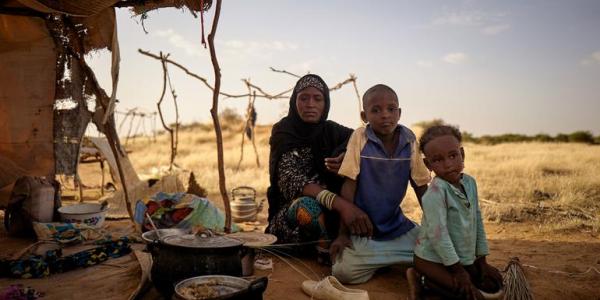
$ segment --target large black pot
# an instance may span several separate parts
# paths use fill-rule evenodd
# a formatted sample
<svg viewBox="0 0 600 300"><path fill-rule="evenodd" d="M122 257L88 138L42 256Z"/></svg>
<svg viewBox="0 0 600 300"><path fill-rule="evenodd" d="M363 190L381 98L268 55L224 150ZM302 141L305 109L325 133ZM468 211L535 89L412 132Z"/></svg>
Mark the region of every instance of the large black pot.
<svg viewBox="0 0 600 300"><path fill-rule="evenodd" d="M173 295L175 283L187 278L204 275L219 275L242 276L242 270L241 257L244 253L243 242L239 240L222 236L210 237L201 237L193 235L172 235L148 244L148 248L152 255L153 261L151 272L151 279L158 291L168 299Z"/></svg>

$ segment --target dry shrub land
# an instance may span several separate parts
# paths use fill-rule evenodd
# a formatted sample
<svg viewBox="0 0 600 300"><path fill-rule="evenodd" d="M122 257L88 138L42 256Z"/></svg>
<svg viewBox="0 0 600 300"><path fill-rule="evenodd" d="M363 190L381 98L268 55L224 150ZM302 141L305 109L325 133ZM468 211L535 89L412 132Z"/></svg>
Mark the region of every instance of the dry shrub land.
<svg viewBox="0 0 600 300"><path fill-rule="evenodd" d="M466 158L466 171L477 179L482 208L486 220L492 222L533 222L542 226L535 226L541 231L584 231L596 236L600 229L600 146L570 143L508 143L495 145L465 144ZM269 183L268 165L270 125L256 127L256 143L261 165L257 167L253 148L247 139L244 148L244 159L239 170L236 169L240 157L241 125L228 123L224 130L225 167L228 189L245 184L256 188L260 198L264 198ZM206 188L215 202L219 203L218 188L217 159L214 132L211 125L197 124L183 127L179 134L179 146L176 162L181 168L193 171L200 185ZM144 137L130 140L127 148L131 151L130 158L139 173L149 173L155 167L168 165L170 153L169 136L161 133L155 143ZM417 222L421 217L417 202L411 190L402 206L406 213Z"/></svg>

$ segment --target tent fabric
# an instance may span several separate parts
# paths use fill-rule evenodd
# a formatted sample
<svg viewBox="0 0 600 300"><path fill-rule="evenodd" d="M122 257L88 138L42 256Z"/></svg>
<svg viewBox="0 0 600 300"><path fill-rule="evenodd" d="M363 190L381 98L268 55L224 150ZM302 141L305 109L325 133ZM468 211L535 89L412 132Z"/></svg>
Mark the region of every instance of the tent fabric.
<svg viewBox="0 0 600 300"><path fill-rule="evenodd" d="M11 160L5 157L0 154L0 188L8 185L15 182L18 178L26 174L26 171L17 165Z"/></svg>
<svg viewBox="0 0 600 300"><path fill-rule="evenodd" d="M80 145L88 124L92 117L92 113L87 109L86 96L84 93L84 85L86 78L75 58L71 58L69 84L65 84L64 87L59 87L68 98L66 99L56 99L60 102L65 100L76 105L73 109L56 109L54 120L54 136L55 166L57 174L72 175L76 174L79 160Z"/></svg>
<svg viewBox="0 0 600 300"><path fill-rule="evenodd" d="M0 81L3 85L0 89L0 155L9 159L33 176L54 176L53 128L53 110L55 90L56 56L54 49L54 43L47 30L45 23L42 19L14 16L0 15L0 73ZM3 191L0 195L0 206L6 205L10 194Z"/></svg>
<svg viewBox="0 0 600 300"><path fill-rule="evenodd" d="M121 0L118 0L60 0L18 0L19 2L28 7L37 11L45 13L59 13L74 16L89 16L97 14L103 10L110 7Z"/></svg>
<svg viewBox="0 0 600 300"><path fill-rule="evenodd" d="M191 10L196 11L204 10L205 11L209 9L212 4L212 0L203 0L204 7L201 6L201 1L195 0L163 0L161 1L154 1L145 3L142 5L133 6L132 11L136 14L142 14L147 12L153 10L166 7L172 7L179 8L186 7Z"/></svg>
<svg viewBox="0 0 600 300"><path fill-rule="evenodd" d="M118 41L116 31L117 30L115 9L112 7L103 10L97 14L87 17L72 17L73 23L80 24L86 28L87 34L82 37L84 49L85 53L106 48L110 51L118 50Z"/></svg>

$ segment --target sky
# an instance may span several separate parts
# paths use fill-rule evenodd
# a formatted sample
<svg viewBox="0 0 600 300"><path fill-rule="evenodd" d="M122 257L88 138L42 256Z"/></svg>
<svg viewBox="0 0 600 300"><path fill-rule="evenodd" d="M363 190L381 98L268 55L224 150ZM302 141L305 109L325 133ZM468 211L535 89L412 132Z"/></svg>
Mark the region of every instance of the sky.
<svg viewBox="0 0 600 300"><path fill-rule="evenodd" d="M271 67L302 75L309 72L320 75L331 86L348 78L351 73L356 75L360 95L373 84L385 83L397 91L402 112L400 123L411 125L417 122L439 118L477 135L511 133L534 134L541 133L554 134L585 130L600 135L600 1L588 0L426 1L352 1L224 0L216 36L216 50L222 73L222 91L237 94L247 93L243 77L272 94L292 88L296 80L291 76L271 71ZM201 23L188 12L174 9L163 9L150 12L144 24L127 9L117 9L117 20L121 54L120 77L117 93L119 112L135 108L148 112L155 111L162 87L162 68L160 62L138 53L138 48L156 53L169 53L171 59L187 67L193 72L214 82L209 53L201 44ZM171 81L178 96L180 118L183 123L210 121L211 93L203 84L173 67L169 67ZM329 119L354 128L360 125L357 97L351 84L331 93L332 104ZM259 124L274 123L287 113L289 99L269 100L258 98L256 105ZM102 86L110 93L110 56L106 51L89 54L88 60L96 72ZM220 100L220 108L230 107L244 113L248 98ZM173 122L175 114L171 97L166 94L164 109L167 122ZM206 37L213 20L214 6L204 16Z"/></svg>

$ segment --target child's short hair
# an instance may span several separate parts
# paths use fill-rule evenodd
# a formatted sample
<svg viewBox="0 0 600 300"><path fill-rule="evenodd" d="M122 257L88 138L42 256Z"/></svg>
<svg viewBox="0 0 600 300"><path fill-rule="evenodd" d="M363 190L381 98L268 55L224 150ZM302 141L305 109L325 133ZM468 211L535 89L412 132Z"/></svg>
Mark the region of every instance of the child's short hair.
<svg viewBox="0 0 600 300"><path fill-rule="evenodd" d="M462 141L462 135L460 131L456 127L448 125L436 125L428 128L426 130L421 137L419 141L420 145L419 146L421 152L425 152L424 151L426 144L433 140L435 138L447 135L451 135L455 137L460 144Z"/></svg>
<svg viewBox="0 0 600 300"><path fill-rule="evenodd" d="M363 110L366 111L368 97L372 94L378 92L386 92L392 94L396 99L398 102L398 97L395 91L390 87L384 84L376 84L367 90L363 95L362 100L363 106Z"/></svg>

